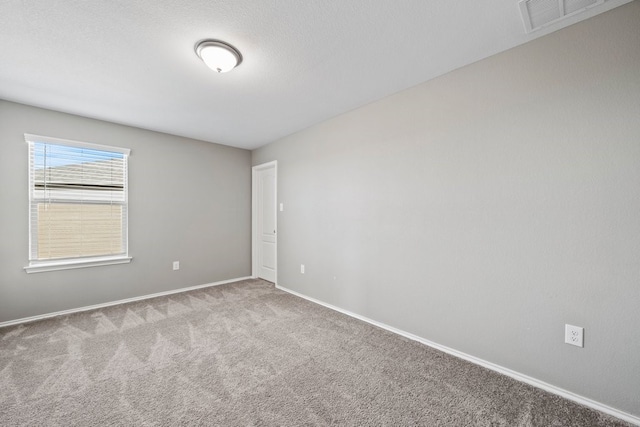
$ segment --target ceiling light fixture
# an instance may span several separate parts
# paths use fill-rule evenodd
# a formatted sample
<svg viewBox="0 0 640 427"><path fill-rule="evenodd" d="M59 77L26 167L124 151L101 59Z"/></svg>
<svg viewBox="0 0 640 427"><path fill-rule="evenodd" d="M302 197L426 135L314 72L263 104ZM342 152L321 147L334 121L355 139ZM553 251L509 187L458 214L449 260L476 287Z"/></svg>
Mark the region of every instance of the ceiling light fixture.
<svg viewBox="0 0 640 427"><path fill-rule="evenodd" d="M228 72L237 66L242 62L242 56L238 50L229 44L218 40L209 39L200 41L196 44L195 49L196 53L208 67L217 72L220 73Z"/></svg>

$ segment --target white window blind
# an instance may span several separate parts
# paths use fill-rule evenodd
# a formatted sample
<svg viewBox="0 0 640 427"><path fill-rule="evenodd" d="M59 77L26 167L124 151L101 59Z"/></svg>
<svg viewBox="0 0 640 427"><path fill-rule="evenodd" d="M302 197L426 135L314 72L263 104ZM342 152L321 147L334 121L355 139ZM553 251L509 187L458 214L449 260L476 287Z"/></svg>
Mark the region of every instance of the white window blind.
<svg viewBox="0 0 640 427"><path fill-rule="evenodd" d="M24 135L29 145L30 243L30 266L45 263L69 261L76 264L81 261L128 256L127 205L128 201L127 178L128 149L119 148L31 135Z"/></svg>

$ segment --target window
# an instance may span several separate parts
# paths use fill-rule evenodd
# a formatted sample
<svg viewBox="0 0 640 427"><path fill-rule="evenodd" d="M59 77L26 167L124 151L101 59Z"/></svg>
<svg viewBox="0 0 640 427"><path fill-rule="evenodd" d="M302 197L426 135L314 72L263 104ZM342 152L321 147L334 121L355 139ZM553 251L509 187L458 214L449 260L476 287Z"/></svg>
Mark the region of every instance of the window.
<svg viewBox="0 0 640 427"><path fill-rule="evenodd" d="M128 202L127 177L128 149L105 146L26 134L25 139L29 146L29 215L30 243L29 266L24 268L28 273L35 272L129 262L128 249L127 208Z"/></svg>

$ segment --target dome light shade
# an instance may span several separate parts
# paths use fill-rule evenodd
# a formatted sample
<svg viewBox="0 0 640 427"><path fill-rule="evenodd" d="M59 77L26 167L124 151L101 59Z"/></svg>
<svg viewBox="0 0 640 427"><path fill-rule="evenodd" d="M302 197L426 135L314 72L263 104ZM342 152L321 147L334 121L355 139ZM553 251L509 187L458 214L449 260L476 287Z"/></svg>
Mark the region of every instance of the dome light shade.
<svg viewBox="0 0 640 427"><path fill-rule="evenodd" d="M195 48L196 53L208 67L217 72L222 73L230 71L242 62L242 56L239 51L232 46L222 41L209 39L198 42Z"/></svg>

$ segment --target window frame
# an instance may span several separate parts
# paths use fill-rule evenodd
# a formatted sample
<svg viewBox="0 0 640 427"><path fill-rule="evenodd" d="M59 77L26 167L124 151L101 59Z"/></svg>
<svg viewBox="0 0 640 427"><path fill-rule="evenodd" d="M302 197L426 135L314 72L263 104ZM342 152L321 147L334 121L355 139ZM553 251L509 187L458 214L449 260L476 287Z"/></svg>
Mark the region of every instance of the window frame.
<svg viewBox="0 0 640 427"><path fill-rule="evenodd" d="M128 159L132 150L118 147L50 137L25 133L24 138L29 150L28 169L28 204L29 252L28 256L29 264L23 269L28 273L33 273L109 265L130 263L133 258L129 255L128 232L128 207L129 203L128 194ZM52 144L78 148L83 148L122 154L124 157L123 161L124 173L123 181L124 201L120 204L124 207L123 222L123 239L124 253L115 255L101 255L43 260L33 259L32 246L37 236L33 236L32 217L32 205L34 201L34 193L33 195L35 168L31 153L31 148L34 143Z"/></svg>

